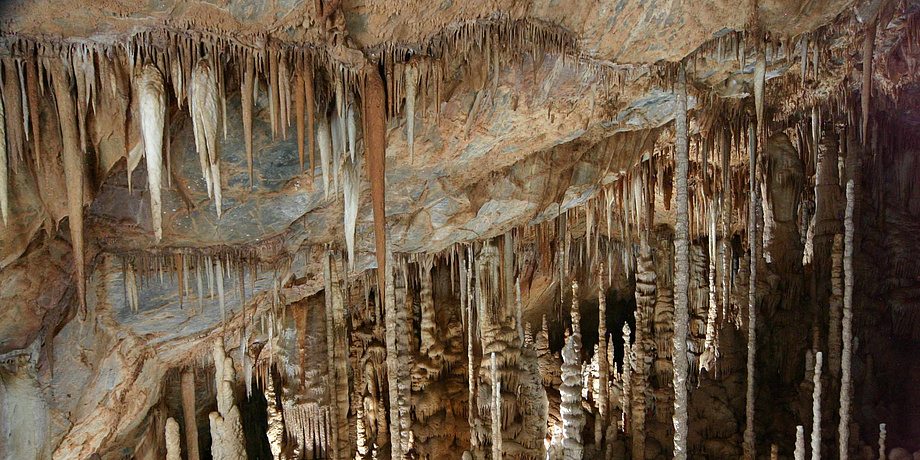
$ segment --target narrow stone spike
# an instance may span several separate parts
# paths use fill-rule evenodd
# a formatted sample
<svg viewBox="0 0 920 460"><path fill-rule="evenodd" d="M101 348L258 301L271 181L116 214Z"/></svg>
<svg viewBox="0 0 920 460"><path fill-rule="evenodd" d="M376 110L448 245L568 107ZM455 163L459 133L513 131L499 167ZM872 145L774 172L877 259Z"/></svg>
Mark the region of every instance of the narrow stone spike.
<svg viewBox="0 0 920 460"><path fill-rule="evenodd" d="M678 77L678 103L676 119L676 139L677 147L675 166L675 180L677 192L677 211L675 247L675 260L676 270L674 282L675 316L675 324L673 336L673 350L672 358L674 371L673 382L675 394L674 409L674 459L685 460L688 456L687 444L688 440L688 395L687 385L688 371L687 346L689 315L688 311L689 257L689 245L688 184L689 160L687 98L686 78L684 66L680 66Z"/></svg>
<svg viewBox="0 0 920 460"><path fill-rule="evenodd" d="M416 87L418 76L418 71L414 65L408 64L405 71L406 85L406 133L409 152L409 160L410 164L414 162L414 141L415 115L416 93Z"/></svg>
<svg viewBox="0 0 920 460"><path fill-rule="evenodd" d="M385 274L387 242L385 207L385 165L386 131L385 95L383 82L378 71L372 66L368 65L363 69L365 88L363 102L363 116L366 128L364 133L367 156L367 175L370 179L374 218L378 284L378 289L385 290L386 284Z"/></svg>
<svg viewBox="0 0 920 460"><path fill-rule="evenodd" d="M348 146L348 152L352 162L357 164L356 154L357 150L356 138L357 134L356 127L356 116L353 104L349 104L346 113L346 126Z"/></svg>
<svg viewBox="0 0 920 460"><path fill-rule="evenodd" d="M151 211L156 241L160 241L162 237L162 200L161 196L162 172L162 146L163 142L166 110L165 89L162 74L153 64L148 63L143 66L137 81L139 100L141 128L144 140L146 162L151 203Z"/></svg>
<svg viewBox="0 0 920 460"><path fill-rule="evenodd" d="M277 53L274 51L269 51L268 55L269 73L269 98L272 134L273 138L277 137L280 123L279 114L279 101L278 68Z"/></svg>
<svg viewBox="0 0 920 460"><path fill-rule="evenodd" d="M329 200L329 193L330 177L332 173L331 166L333 153L331 125L328 117L322 117L319 122L317 137L317 143L319 147L320 155L320 165L322 174L324 194L325 199Z"/></svg>
<svg viewBox="0 0 920 460"><path fill-rule="evenodd" d="M353 271L355 268L355 239L356 223L359 206L360 179L356 167L351 158L346 157L343 166L344 221L345 237L348 254L348 260L349 270Z"/></svg>
<svg viewBox="0 0 920 460"><path fill-rule="evenodd" d="M30 115L32 131L33 155L36 164L36 168L40 171L42 169L41 158L41 145L40 122L39 118L40 114L40 110L38 94L38 87L39 81L36 63L32 58L26 62L26 83L28 87L27 94L28 103L31 108Z"/></svg>
<svg viewBox="0 0 920 460"><path fill-rule="evenodd" d="M201 271L202 270L200 260L199 260L195 270L198 300L198 312L201 313L203 312L203 300L204 294L202 278Z"/></svg>
<svg viewBox="0 0 920 460"><path fill-rule="evenodd" d="M296 117L297 139L298 154L301 172L304 170L304 152L305 106L305 86L303 72L297 72L294 88L294 101Z"/></svg>
<svg viewBox="0 0 920 460"><path fill-rule="evenodd" d="M754 91L758 133L765 133L766 131L764 124L764 90L765 82L766 60L763 52L761 51L758 55L755 65L754 76Z"/></svg>
<svg viewBox="0 0 920 460"><path fill-rule="evenodd" d="M10 172L7 152L5 115L4 104L0 102L0 216L4 225L9 225L10 214L9 191Z"/></svg>
<svg viewBox="0 0 920 460"><path fill-rule="evenodd" d="M2 58L2 63L4 68L3 99L5 105L6 139L9 145L8 154L9 158L23 159L23 143L24 137L22 121L22 109L21 92L19 88L19 79L15 59L6 56Z"/></svg>
<svg viewBox="0 0 920 460"><path fill-rule="evenodd" d="M218 219L221 217L222 205L220 170L218 151L219 142L218 135L218 115L220 100L216 73L209 58L201 58L192 74L191 82L192 100L191 104L193 127L200 164L208 186L215 200Z"/></svg>
<svg viewBox="0 0 920 460"><path fill-rule="evenodd" d="M314 174L314 169L316 164L315 149L315 111L312 59L309 54L306 59L303 71L306 101L305 99L307 122L307 140L309 148L310 173L306 176L312 181Z"/></svg>
<svg viewBox="0 0 920 460"><path fill-rule="evenodd" d="M82 152L79 148L79 135L76 128L76 108L70 89L72 85L71 76L60 61L52 61L50 65L60 123L61 134L63 142L62 155L63 159L67 194L68 212L70 219L70 228L76 272L78 297L81 315L86 320L87 310L85 292L85 273L83 227L83 163Z"/></svg>
<svg viewBox="0 0 920 460"><path fill-rule="evenodd" d="M872 88L872 81L874 46L876 36L877 22L877 13L868 24L866 29L862 53L863 64L861 98L861 108L862 116L861 127L862 141L864 148L867 144L869 135L868 129L870 105Z"/></svg>
<svg viewBox="0 0 920 460"><path fill-rule="evenodd" d="M822 391L821 378L823 362L823 353L819 351L815 357L815 364L813 380L813 424L811 444L812 452L812 460L821 460L821 393Z"/></svg>
<svg viewBox="0 0 920 460"><path fill-rule="evenodd" d="M748 131L749 153L749 204L748 237L750 256L750 263L748 315L748 347L747 370L746 411L746 421L743 444L745 460L753 460L756 456L756 448L754 426L755 369L756 337L756 296L757 254L757 239L756 235L758 198L755 176L757 139L752 125Z"/></svg>
<svg viewBox="0 0 920 460"><path fill-rule="evenodd" d="M253 91L255 80L255 74L251 57L246 57L245 68L242 83L241 94L242 112L244 136L248 167L249 171L250 187L253 187L253 160L252 129Z"/></svg>
<svg viewBox="0 0 920 460"><path fill-rule="evenodd" d="M215 275L221 314L222 323L225 328L227 324L227 315L225 299L224 276L224 272L222 262L220 257L218 257L216 263L216 271Z"/></svg>
<svg viewBox="0 0 920 460"><path fill-rule="evenodd" d="M224 76L224 67L218 52L214 52L215 58L214 64L216 68L217 75L219 102L220 102L221 120L224 140L228 138L228 125L226 105L226 96ZM219 188L219 180L217 183Z"/></svg>

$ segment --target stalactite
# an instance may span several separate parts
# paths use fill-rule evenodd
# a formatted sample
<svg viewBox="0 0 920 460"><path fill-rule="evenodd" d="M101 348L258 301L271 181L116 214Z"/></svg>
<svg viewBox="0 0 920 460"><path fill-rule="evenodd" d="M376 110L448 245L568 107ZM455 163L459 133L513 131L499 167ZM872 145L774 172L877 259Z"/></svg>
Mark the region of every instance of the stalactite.
<svg viewBox="0 0 920 460"><path fill-rule="evenodd" d="M181 389L182 405L185 428L186 447L188 460L198 460L200 457L198 439L198 431L196 421L197 420L195 407L195 377L192 369L183 369L181 376Z"/></svg>
<svg viewBox="0 0 920 460"><path fill-rule="evenodd" d="M492 440L492 460L502 460L502 431L501 427L502 413L501 383L498 376L498 367L495 352L491 352L491 364L490 368L491 374L491 390L492 398L490 402L491 416Z"/></svg>
<svg viewBox="0 0 920 460"><path fill-rule="evenodd" d="M4 104L0 100L0 139L4 139L0 143L0 213L4 226L9 225L10 219L10 203L9 199L10 183L10 170L7 152L5 115ZM36 154L37 159L40 155Z"/></svg>
<svg viewBox="0 0 920 460"><path fill-rule="evenodd" d="M218 256L216 263L216 271L215 276L220 308L222 321L225 328L227 324L227 315L225 299L224 278L224 273L221 259Z"/></svg>
<svg viewBox="0 0 920 460"><path fill-rule="evenodd" d="M766 129L764 115L764 94L766 67L766 59L762 50L758 54L754 72L754 91L758 133L765 133Z"/></svg>
<svg viewBox="0 0 920 460"><path fill-rule="evenodd" d="M744 460L753 460L756 455L754 425L754 415L756 344L756 295L757 239L756 235L757 221L758 192L755 179L756 165L756 137L753 126L749 126L748 138L749 144L749 203L748 240L750 255L750 265L748 307L747 382L746 401L746 422L744 434Z"/></svg>
<svg viewBox="0 0 920 460"><path fill-rule="evenodd" d="M83 204L84 184L83 171L84 163L82 153L79 147L79 135L76 128L76 111L70 88L72 76L64 68L60 61L52 61L51 70L60 124L62 140L62 154L64 166L66 190L71 238L76 272L78 297L81 315L85 320L87 312L85 288L86 279L85 274L83 227ZM8 110L8 119L14 114ZM8 139L11 139L11 133L7 131Z"/></svg>
<svg viewBox="0 0 920 460"><path fill-rule="evenodd" d="M687 352L687 346L689 315L688 289L690 264L689 255L689 197L688 183L689 161L687 95L685 67L681 65L678 75L678 101L676 115L676 141L675 180L677 191L677 217L675 227L675 279L674 283L675 319L672 360L674 369L673 384L675 393L674 410L674 460L686 460L688 453L687 447L688 425L688 392L687 383L689 366Z"/></svg>
<svg viewBox="0 0 920 460"><path fill-rule="evenodd" d="M854 276L853 268L854 238L855 229L853 217L855 204L855 181L849 177L846 187L846 200L843 266L844 281L842 336L843 344L841 362L841 374L838 436L839 448L839 458L844 460L848 458L850 406L852 345L852 303Z"/></svg>
<svg viewBox="0 0 920 460"><path fill-rule="evenodd" d="M268 61L268 74L269 106L272 135L273 139L277 138L282 124L280 118L279 108L280 104L279 87L279 73L278 69L279 63L278 49L271 49L266 52L266 57Z"/></svg>
<svg viewBox="0 0 920 460"><path fill-rule="evenodd" d="M332 189L334 198L338 201L339 180L340 170L345 144L344 114L337 111L332 114L330 122L332 145L332 156L330 169L332 181Z"/></svg>
<svg viewBox="0 0 920 460"><path fill-rule="evenodd" d="M305 151L304 147L305 137L305 85L303 72L299 70L296 74L294 85L294 100L296 119L297 142L300 170L304 171L304 159Z"/></svg>
<svg viewBox="0 0 920 460"><path fill-rule="evenodd" d="M253 99L255 80L255 71L252 57L245 57L244 71L242 76L241 89L241 105L243 128L246 156L249 174L249 186L253 187L253 140L252 135L253 113Z"/></svg>
<svg viewBox="0 0 920 460"><path fill-rule="evenodd" d="M813 424L811 442L812 456L812 460L820 460L821 456L821 393L822 389L821 382L821 373L823 361L823 352L816 352L813 385Z"/></svg>
<svg viewBox="0 0 920 460"><path fill-rule="evenodd" d="M218 128L218 119L220 107L217 80L210 58L202 58L197 64L191 78L191 97L190 106L192 114L193 128L200 163L209 191L209 197L214 196L218 219L222 215L222 194L221 189Z"/></svg>
<svg viewBox="0 0 920 460"><path fill-rule="evenodd" d="M5 105L6 139L8 146L10 158L23 159L25 133L23 127L23 112L22 95L19 83L16 60L10 57L3 57L2 62L4 70L3 97ZM78 116L74 107L74 116L73 123L75 129L78 125ZM63 64L68 66L66 72L69 79L72 75L68 64ZM62 63L56 62L53 67L59 67Z"/></svg>
<svg viewBox="0 0 920 460"><path fill-rule="evenodd" d="M29 113L32 128L33 156L36 165L36 169L42 170L41 153L41 148L40 111L38 91L39 79L35 59L30 59L25 62L26 68L27 97L28 105L32 108ZM0 117L0 129L4 129L5 120Z"/></svg>
<svg viewBox="0 0 920 460"><path fill-rule="evenodd" d="M796 427L796 436L794 456L794 460L805 460L805 456L806 452L805 447L805 441L804 428L801 424Z"/></svg>
<svg viewBox="0 0 920 460"><path fill-rule="evenodd" d="M863 64L862 73L861 104L861 113L862 117L861 124L862 143L864 147L868 144L869 133L868 129L869 121L872 86L872 80L874 49L874 44L876 36L878 13L874 13L873 16L866 26L865 35L863 42L862 55Z"/></svg>
<svg viewBox="0 0 920 460"><path fill-rule="evenodd" d="M310 170L307 175L312 184L314 174L314 169L316 164L315 151L315 110L313 72L311 57L308 53L305 59L303 71L305 99L307 121L307 136Z"/></svg>
<svg viewBox="0 0 920 460"><path fill-rule="evenodd" d="M365 148L367 155L367 174L370 179L373 209L378 279L378 289L384 290L385 285L385 275L387 242L386 229L385 202L385 165L386 131L385 95L383 83L377 69L368 65L364 72L364 83L365 87L363 101L364 105L363 109Z"/></svg>
<svg viewBox="0 0 920 460"><path fill-rule="evenodd" d="M406 133L409 152L409 160L410 164L414 162L414 141L416 92L416 88L418 77L418 70L413 64L407 64L405 70L406 96Z"/></svg>
<svg viewBox="0 0 920 460"><path fill-rule="evenodd" d="M578 356L580 351L576 345L580 338L578 333L573 333L567 340L562 352L563 361L562 374L563 385L560 389L561 403L560 409L563 425L564 460L579 460L583 459L582 431L585 421L581 405L582 383L582 365Z"/></svg>
<svg viewBox="0 0 920 460"><path fill-rule="evenodd" d="M360 181L356 166L350 157L346 157L343 163L343 184L344 206L344 223L345 237L348 255L348 263L350 271L355 269L355 237L357 216L359 207L360 189Z"/></svg>
<svg viewBox="0 0 920 460"><path fill-rule="evenodd" d="M170 417L166 420L165 429L166 460L181 460L181 451L179 430L179 426L177 422L174 418Z"/></svg>
<svg viewBox="0 0 920 460"><path fill-rule="evenodd" d="M320 153L320 165L322 173L324 195L325 199L329 199L330 180L332 173L333 138L330 123L329 117L321 117L317 130L317 141Z"/></svg>
<svg viewBox="0 0 920 460"><path fill-rule="evenodd" d="M166 110L166 92L162 75L155 65L148 63L142 67L137 85L139 93L140 119L143 134L148 178L148 189L150 194L152 219L157 243L162 239L162 200L161 196L162 172L162 149L164 133Z"/></svg>

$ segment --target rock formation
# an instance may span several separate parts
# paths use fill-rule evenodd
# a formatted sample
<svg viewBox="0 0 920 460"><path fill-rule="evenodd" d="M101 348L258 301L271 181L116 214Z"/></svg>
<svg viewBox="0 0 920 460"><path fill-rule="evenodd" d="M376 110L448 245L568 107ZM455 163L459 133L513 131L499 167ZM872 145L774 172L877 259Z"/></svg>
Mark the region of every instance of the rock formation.
<svg viewBox="0 0 920 460"><path fill-rule="evenodd" d="M201 458L226 458L443 459L736 458L903 457L920 450L918 411L920 260L916 239L920 218L915 108L920 104L920 10L915 0L712 2L461 2L309 1L105 2L6 1L0 12L0 326L0 458ZM882 423L885 447L876 446Z"/></svg>

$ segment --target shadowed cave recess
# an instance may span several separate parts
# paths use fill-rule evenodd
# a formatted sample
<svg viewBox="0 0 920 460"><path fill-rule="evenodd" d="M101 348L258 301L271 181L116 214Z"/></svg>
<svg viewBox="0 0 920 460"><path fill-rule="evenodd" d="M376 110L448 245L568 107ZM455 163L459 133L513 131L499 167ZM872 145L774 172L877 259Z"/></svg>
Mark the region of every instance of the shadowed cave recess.
<svg viewBox="0 0 920 460"><path fill-rule="evenodd" d="M577 460L582 459L920 459L920 2L913 0L569 0L422 1L418 0L21 0L0 4L0 445L0 459L337 459Z"/></svg>

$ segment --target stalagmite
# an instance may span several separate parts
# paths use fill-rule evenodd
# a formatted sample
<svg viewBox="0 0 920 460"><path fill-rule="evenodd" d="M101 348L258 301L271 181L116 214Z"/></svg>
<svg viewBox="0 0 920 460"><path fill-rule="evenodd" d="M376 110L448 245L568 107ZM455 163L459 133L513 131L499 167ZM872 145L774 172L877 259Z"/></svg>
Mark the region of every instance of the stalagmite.
<svg viewBox="0 0 920 460"><path fill-rule="evenodd" d="M794 460L805 460L805 456L806 452L805 447L805 441L804 428L801 424L796 427L796 436L794 456Z"/></svg>
<svg viewBox="0 0 920 460"><path fill-rule="evenodd" d="M249 172L249 186L253 187L253 147L252 143L253 103L253 97L255 81L255 73L251 57L245 57L245 67L241 84L241 106L245 147L247 161Z"/></svg>
<svg viewBox="0 0 920 460"><path fill-rule="evenodd" d="M209 191L209 195L214 197L218 219L222 215L222 194L221 189L218 128L219 122L220 99L218 92L217 77L209 58L202 58L197 64L191 78L191 93L190 106L196 145L202 170Z"/></svg>
<svg viewBox="0 0 920 460"><path fill-rule="evenodd" d="M420 330L420 353L427 356L437 340L437 336L435 312L435 307L432 288L432 278L431 271L433 267L433 257L426 255L419 262L420 300L421 313Z"/></svg>
<svg viewBox="0 0 920 460"><path fill-rule="evenodd" d="M841 360L841 375L838 438L839 446L839 459L844 460L848 459L851 379L852 345L853 340L852 331L852 309L854 274L853 268L854 238L855 227L853 218L855 203L855 183L851 176L848 180L846 187L846 198L844 252L843 261L844 283L842 334L843 346Z"/></svg>
<svg viewBox="0 0 920 460"><path fill-rule="evenodd" d="M199 460L198 432L196 424L195 387L194 372L190 369L186 369L182 371L181 380L181 389L183 416L185 427L186 447L188 460Z"/></svg>
<svg viewBox="0 0 920 460"><path fill-rule="evenodd" d="M636 265L635 286L636 307L635 316L636 326L633 345L633 368L631 426L633 459L641 460L645 458L647 401L646 392L649 386L649 372L652 359L651 332L650 327L654 315L657 287L657 275L654 269L654 264L649 246L643 233L640 237L640 247ZM668 354L663 349L659 351Z"/></svg>
<svg viewBox="0 0 920 460"><path fill-rule="evenodd" d="M365 150L367 154L367 172L370 179L373 209L378 279L378 289L384 289L387 245L385 206L385 165L386 131L385 93L383 83L379 73L375 67L367 65L364 71L365 88L363 101L364 105L363 109L365 146Z"/></svg>
<svg viewBox="0 0 920 460"><path fill-rule="evenodd" d="M561 405L560 409L563 425L563 444L565 460L581 460L583 456L583 449L581 432L585 422L583 411L581 405L582 383L582 366L578 355L580 351L576 348L576 344L580 339L577 332L570 335L562 352L563 359L562 374L563 384L560 389Z"/></svg>
<svg viewBox="0 0 920 460"><path fill-rule="evenodd" d="M716 276L717 244L716 221L719 208L714 198L709 204L707 215L708 233L707 243L709 264L709 298L706 327L706 335L703 352L699 361L700 370L714 370L716 361L719 356L718 347L716 341L716 325L718 312Z"/></svg>
<svg viewBox="0 0 920 460"><path fill-rule="evenodd" d="M812 408L813 414L813 424L811 442L812 456L812 460L820 460L821 456L821 393L822 389L821 382L821 373L823 362L823 352L816 352L813 385L813 404Z"/></svg>
<svg viewBox="0 0 920 460"><path fill-rule="evenodd" d="M317 129L317 143L319 147L320 155L320 165L322 173L324 196L328 201L329 198L330 180L332 173L332 159L333 153L332 134L329 117L322 117L319 121Z"/></svg>
<svg viewBox="0 0 920 460"><path fill-rule="evenodd" d="M886 455L886 446L885 446L887 434L886 425L884 422L879 425L879 439L878 443L879 449L879 460L886 460L887 456Z"/></svg>
<svg viewBox="0 0 920 460"><path fill-rule="evenodd" d="M689 158L687 98L685 67L681 65L678 76L678 101L676 115L676 140L675 181L677 190L676 205L677 217L675 227L675 279L674 283L675 319L672 362L674 370L673 383L675 395L673 420L674 428L674 460L687 460L688 416L688 370L687 343L689 324L689 305L688 292L690 263L689 256L689 192L688 188Z"/></svg>
<svg viewBox="0 0 920 460"><path fill-rule="evenodd" d="M755 176L756 166L756 137L753 126L749 126L748 134L749 148L749 205L748 238L750 257L750 264L748 310L747 380L746 403L746 422L744 434L744 460L753 460L756 456L754 425L754 415L756 344L756 309L757 239L756 235L758 198Z"/></svg>
<svg viewBox="0 0 920 460"><path fill-rule="evenodd" d="M269 375L265 382L263 382L263 392L267 404L266 411L267 425L266 436L268 440L271 453L274 460L281 460L282 447L283 436L285 428L281 409L278 404L277 399L276 385L273 378Z"/></svg>
<svg viewBox="0 0 920 460"><path fill-rule="evenodd" d="M4 225L9 225L10 204L9 199L9 189L10 171L6 143L6 132L4 103L0 102L0 139L4 139L0 143L0 216Z"/></svg>
<svg viewBox="0 0 920 460"><path fill-rule="evenodd" d="M601 441L607 423L609 374L607 355L606 310L606 299L603 281L602 271L598 276L598 349L599 381L598 385L599 391L596 400L598 404L598 413L595 422L595 440L597 445L601 445Z"/></svg>
<svg viewBox="0 0 920 460"><path fill-rule="evenodd" d="M71 75L64 67L60 61L52 60L51 69L62 139L62 153L64 168L70 231L76 268L77 288L81 315L86 319L85 270L83 228L83 199L84 187L83 169L84 165L83 154L79 147L79 134L76 126L77 118L75 106L71 91ZM7 116L13 116L11 111Z"/></svg>
<svg viewBox="0 0 920 460"><path fill-rule="evenodd" d="M360 188L360 181L356 167L351 158L347 157L343 163L344 226L346 243L348 254L348 262L350 271L355 269L355 239L356 223L359 206Z"/></svg>
<svg viewBox="0 0 920 460"><path fill-rule="evenodd" d="M181 448L180 441L179 426L175 419L171 417L166 420L165 429L166 460L181 460Z"/></svg>
<svg viewBox="0 0 920 460"><path fill-rule="evenodd" d="M213 460L239 460L246 459L245 443L239 408L234 404L233 389L233 383L235 379L235 373L232 359L226 355L223 338L219 338L215 341L212 353L215 366L215 381L217 393L217 403L218 411L209 413L210 429L212 443L211 450Z"/></svg>
<svg viewBox="0 0 920 460"><path fill-rule="evenodd" d="M401 437L402 436L399 415L400 410L398 399L398 373L399 362L397 344L397 325L395 281L395 270L392 263L384 268L388 282L382 282L377 285L385 287L385 295L380 297L384 302L386 355L386 360L389 400L390 440L391 458L403 458Z"/></svg>
<svg viewBox="0 0 920 460"><path fill-rule="evenodd" d="M418 78L418 70L413 64L408 64L405 69L406 99L406 133L409 152L409 162L414 163L414 140L416 93L416 86Z"/></svg>
<svg viewBox="0 0 920 460"><path fill-rule="evenodd" d="M501 428L502 412L501 383L498 376L498 367L496 361L496 354L492 351L490 361L491 363L490 372L492 400L490 402L492 437L492 460L502 460L502 432Z"/></svg>
<svg viewBox="0 0 920 460"><path fill-rule="evenodd" d="M829 302L828 357L828 362L831 376L835 382L840 375L841 345L841 320L844 288L843 283L843 234L837 233L834 238L831 255L831 294Z"/></svg>
<svg viewBox="0 0 920 460"><path fill-rule="evenodd" d="M151 214L157 243L162 239L162 207L161 188L163 163L162 150L166 111L166 96L163 78L159 70L151 63L147 63L142 67L137 85L139 94L140 118L144 141L149 190L151 203Z"/></svg>

